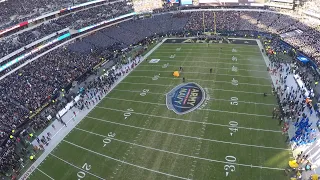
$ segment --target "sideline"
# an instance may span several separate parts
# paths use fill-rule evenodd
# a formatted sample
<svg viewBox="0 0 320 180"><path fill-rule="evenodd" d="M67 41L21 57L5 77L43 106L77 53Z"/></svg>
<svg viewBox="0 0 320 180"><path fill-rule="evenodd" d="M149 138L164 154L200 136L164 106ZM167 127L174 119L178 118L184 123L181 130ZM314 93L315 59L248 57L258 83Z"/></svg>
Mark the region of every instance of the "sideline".
<svg viewBox="0 0 320 180"><path fill-rule="evenodd" d="M46 146L44 151L30 167L23 173L19 179L20 180L25 180L29 178L29 177L34 171L45 159L52 151L72 130L77 124L81 122L81 120L85 118L93 109L97 107L97 106L104 98L106 96L124 79L132 72L135 68L130 70L130 72L119 78L119 80L111 87L110 91L106 93L96 105L89 108L89 110L78 111L77 114L78 114L74 121L74 123L70 123L70 122L74 117L73 112L69 111L62 117L61 118L65 121L68 126L67 127L63 126L62 126L54 136L58 136L56 138L52 138L48 146ZM136 67L137 67L151 54L162 45L166 38L161 41L154 47L145 55L143 57ZM51 126L48 126L43 132L47 131L46 130L51 128ZM54 122L61 124L56 119Z"/></svg>

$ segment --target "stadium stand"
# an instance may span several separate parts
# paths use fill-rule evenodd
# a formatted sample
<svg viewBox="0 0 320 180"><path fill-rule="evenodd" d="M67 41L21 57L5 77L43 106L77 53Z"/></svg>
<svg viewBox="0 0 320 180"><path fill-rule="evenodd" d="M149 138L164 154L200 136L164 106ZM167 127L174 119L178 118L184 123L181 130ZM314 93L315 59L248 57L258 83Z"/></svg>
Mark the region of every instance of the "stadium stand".
<svg viewBox="0 0 320 180"><path fill-rule="evenodd" d="M66 15L57 19L51 20L35 27L31 29L6 38L0 41L0 58L5 56L12 52L25 46L36 40L40 39L48 35L68 27L71 29L79 29L86 26L100 22L113 16L115 17L119 15L127 13L132 11L132 7L122 0L118 2L112 4L112 6L106 4L92 8L87 9Z"/></svg>
<svg viewBox="0 0 320 180"><path fill-rule="evenodd" d="M299 29L304 33L290 37L284 37L283 40L315 60L320 66L320 33L315 29L317 25L312 22L294 18L288 15L279 14L275 12L249 11L222 11L216 12L206 11L200 12L165 14L156 14L149 18L136 19L127 21L102 30L66 46L57 49L47 54L18 70L0 81L0 113L0 125L1 129L0 138L4 144L0 150L2 157L0 164L0 171L4 173L16 166L13 162L20 158L15 153L16 144L11 141L5 141L11 133L11 129L15 129L28 119L28 115L49 102L55 91L64 88L100 62L100 58L110 54L115 50L120 50L140 42L149 37L156 35L180 34L185 35L191 31L199 32L205 30L212 31L216 28L218 32L230 31L246 34L253 31L280 34ZM67 27L77 29L100 22L111 17L115 17L133 11L132 6L125 2L118 2L111 6L103 5L70 14L37 26L31 29L0 40L0 58L24 46ZM32 0L32 2L23 5L9 1L0 4L3 8L0 12L0 23L6 23L6 26L28 18L37 16L42 12L55 10L62 6L70 5L70 1L48 1ZM48 122L44 117L37 116L30 122L30 127L36 130L46 126ZM313 4L320 4L316 1L310 1L304 7L318 7ZM161 10L157 9L155 13L169 11L175 8L169 7ZM21 148L22 153L27 150ZM20 11L11 11L18 8ZM16 16L12 21L11 16ZM86 2L78 1L74 3Z"/></svg>

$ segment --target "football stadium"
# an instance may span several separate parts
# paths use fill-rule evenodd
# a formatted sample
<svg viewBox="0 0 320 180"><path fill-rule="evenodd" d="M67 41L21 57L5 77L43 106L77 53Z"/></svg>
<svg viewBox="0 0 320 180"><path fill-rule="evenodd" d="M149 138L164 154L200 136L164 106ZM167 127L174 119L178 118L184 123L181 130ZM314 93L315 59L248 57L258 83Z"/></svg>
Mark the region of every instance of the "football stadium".
<svg viewBox="0 0 320 180"><path fill-rule="evenodd" d="M0 2L0 123L0 140L1 146L0 177L5 180L72 180L97 180L163 180L167 179L204 180L318 180L320 172L319 132L320 128L320 88L318 84L320 77L320 1L275 0L265 1L256 0L246 1L230 0L226 1L206 0L94 0L53 1L39 0L21 1L5 0Z"/></svg>

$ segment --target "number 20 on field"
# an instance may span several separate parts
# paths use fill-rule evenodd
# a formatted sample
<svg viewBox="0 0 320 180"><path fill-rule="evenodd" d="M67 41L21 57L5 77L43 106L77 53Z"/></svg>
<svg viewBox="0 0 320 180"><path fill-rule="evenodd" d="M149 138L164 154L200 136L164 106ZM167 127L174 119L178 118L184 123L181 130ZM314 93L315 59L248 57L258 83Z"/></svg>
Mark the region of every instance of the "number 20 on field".
<svg viewBox="0 0 320 180"><path fill-rule="evenodd" d="M86 163L85 163L82 167L83 170L79 171L77 174L78 180L80 180L84 178L85 178L86 174L87 173L88 173L91 168L91 165L90 165Z"/></svg>

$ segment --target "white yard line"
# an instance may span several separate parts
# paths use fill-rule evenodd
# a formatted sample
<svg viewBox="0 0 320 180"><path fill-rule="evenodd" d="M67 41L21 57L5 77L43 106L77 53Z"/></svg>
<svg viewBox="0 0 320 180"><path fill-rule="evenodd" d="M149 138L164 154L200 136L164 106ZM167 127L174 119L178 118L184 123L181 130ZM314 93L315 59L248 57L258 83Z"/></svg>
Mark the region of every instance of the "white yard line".
<svg viewBox="0 0 320 180"><path fill-rule="evenodd" d="M189 136L180 134L178 134L167 132L151 129L134 126L120 123L115 122L102 119L89 116L87 116L87 118L92 119L99 121L122 126L148 131L164 134L181 137L192 139L207 141L211 142L215 142L219 143L237 145L242 146L259 148L268 149L285 150L291 150L289 149L274 147L264 146L247 144L230 142L217 140L213 139L209 139L198 137Z"/></svg>
<svg viewBox="0 0 320 180"><path fill-rule="evenodd" d="M259 79L263 79L270 80L271 83L271 79L270 78L254 76L250 76L234 75L229 74L213 73L209 73L193 72L185 72L184 70L183 74L193 74L210 75L221 75L226 76L239 77L252 78ZM164 71L148 70L134 70L137 72L146 72L163 73L173 73L173 71ZM197 68L196 66L182 66L184 67L188 67ZM203 67L201 68L210 69L207 67ZM174 66L177 67L181 67L179 66ZM149 67L151 67L150 65Z"/></svg>
<svg viewBox="0 0 320 180"><path fill-rule="evenodd" d="M212 88L208 88L206 89L213 90L219 90L229 92L244 93L248 94L252 94L263 95L263 93L254 92L246 91L236 91L232 90L220 89ZM124 82L120 82L125 84L140 85L145 85L158 86L162 86L166 87L171 85L159 84L154 84L142 83L138 83Z"/></svg>
<svg viewBox="0 0 320 180"><path fill-rule="evenodd" d="M247 104L255 104L260 105L273 106L277 106L277 104L260 103L256 102L242 101L240 101L238 100L237 102L239 102ZM114 91L130 92L135 93L141 93L141 91L126 90L114 89ZM220 101L231 102L232 100L223 99L219 99L211 97L210 100L211 101ZM161 93L157 93L151 92L149 90L148 94L163 95L165 96L166 94Z"/></svg>
<svg viewBox="0 0 320 180"><path fill-rule="evenodd" d="M231 84L231 79L230 82L226 81L214 81L210 80L196 79L189 79L189 78L186 80L195 81L204 81L223 83ZM241 85L256 86L266 86L271 87L271 83L270 85L262 84L258 84L244 83L240 83L240 82L237 84ZM153 77L147 76L134 76L132 75L126 78L150 78L150 79ZM181 78L176 78L164 77L158 77L160 78L167 79L171 79L180 80L181 82Z"/></svg>
<svg viewBox="0 0 320 180"><path fill-rule="evenodd" d="M54 178L53 178L38 168L36 169L47 177L52 180L54 180Z"/></svg>
<svg viewBox="0 0 320 180"><path fill-rule="evenodd" d="M199 109L201 112L201 110L205 111L220 112L235 114L239 114L251 116L267 117L273 117L271 116L266 115L254 114L247 113L233 112L220 110L206 109ZM133 100L123 99L118 98L119 100L131 102L141 103L148 104L159 105L166 106L166 104L162 104L150 102L142 101ZM106 107L96 106L98 108L104 108Z"/></svg>
<svg viewBox="0 0 320 180"><path fill-rule="evenodd" d="M234 126L220 124L212 123L210 123L199 121L190 120L177 118L162 116L153 115L149 114L140 113L133 111L132 110L131 114L135 114L138 115L154 117L158 118L167 119L173 120L186 122L193 123L203 124L216 126L227 127L232 127ZM250 130L261 131L267 132L282 133L282 131L280 131L264 129L251 128L247 127L237 126L237 128L242 129ZM124 112L124 113L128 112L127 110L123 110L111 108L106 108L109 110L120 112ZM116 99L120 100L121 99L115 98L105 97L108 99Z"/></svg>
<svg viewBox="0 0 320 180"><path fill-rule="evenodd" d="M159 51L168 50L168 52L177 52L176 49L171 48L167 48L164 46L161 47L156 51L161 50ZM193 47L193 49L187 48L183 48L184 51L199 50L203 50L203 48L201 47ZM222 49L221 53L222 52L230 53L230 49L226 50ZM236 48L239 49L243 49L247 50L248 48L249 47L245 47L245 48L240 46ZM250 53L254 53L257 51L242 51L240 52ZM210 50L211 48L206 46L206 48ZM259 50L258 48L255 50ZM181 45L183 45L182 43ZM219 45L221 45L220 43ZM229 46L228 48L230 48ZM181 50L180 52L182 52Z"/></svg>
<svg viewBox="0 0 320 180"><path fill-rule="evenodd" d="M201 59L214 59L217 61L222 60L222 61L225 60L231 60L231 57L225 57L227 58L222 57L218 59L215 59L217 57L211 56L201 56ZM153 55L149 58L152 59L167 59L171 56L170 55L166 56L162 55L161 56L157 55ZM238 58L238 60L243 61L257 62L261 62L261 60L252 60L255 58L251 57L249 58ZM199 58L199 56L180 56L176 55L175 57L184 58ZM228 54L231 55L237 55L235 54ZM171 60L174 61L174 59ZM172 54L174 54L173 52ZM226 55L225 53L224 55ZM188 62L187 60L186 62ZM194 62L193 60L192 62Z"/></svg>
<svg viewBox="0 0 320 180"><path fill-rule="evenodd" d="M188 66L180 65L182 66L176 65L168 65L171 67L178 67L176 68L183 67L187 67L200 68L209 70L209 68L208 67L200 66ZM242 69L238 68L237 70L240 71L244 71L255 72L266 73L266 74L269 72L260 70L254 70ZM230 70L231 72L232 68L225 68L217 67L212 69L219 69ZM143 66L147 66L151 67L153 65L145 65ZM184 73L184 72L185 71L181 72Z"/></svg>
<svg viewBox="0 0 320 180"><path fill-rule="evenodd" d="M66 140L63 140L63 142L65 142L69 144L79 148L87 151L92 153L109 159L125 164L141 169L149 171L160 174L176 178L181 179L188 180L188 178L181 177L166 173L151 169L148 169L148 168L137 165L124 161L108 156L94 151L78 145L73 143Z"/></svg>
<svg viewBox="0 0 320 180"><path fill-rule="evenodd" d="M138 144L114 138L103 135L89 131L79 128L74 128L76 129L80 131L81 131L98 136L105 138L107 138L106 137L122 143L128 144L144 148L167 153L180 156L196 159L203 160L211 162L214 162L226 164L230 164L242 166L248 167L252 167L262 169L279 170L285 170L281 168L276 168L260 166L251 165L236 163L230 163L226 161L223 161L211 159L194 156L183 154L178 153L165 150L155 148Z"/></svg>
<svg viewBox="0 0 320 180"><path fill-rule="evenodd" d="M185 61L183 62L197 63L201 62L199 63L217 64L229 64L233 65L246 66L263 67L267 67L263 64L260 65L256 64L244 64L235 62L233 63L222 62L212 61L204 61L198 60L200 61L196 60L198 61ZM161 59L160 62L181 62L179 61L169 60L165 60ZM154 64L151 64L147 65L140 65L143 66L163 66L161 65ZM187 67L189 66L184 66ZM229 59L231 59L230 57Z"/></svg>
<svg viewBox="0 0 320 180"><path fill-rule="evenodd" d="M203 44L201 45L205 45L210 44L211 48L213 45L220 45L218 46L225 45L233 45L235 49L236 48L238 49L243 48L245 48L240 46L242 44L234 44L220 43L179 43L181 44L186 45L197 44L199 48L200 47L199 45ZM246 44L247 48L249 47L254 48L256 48L257 45ZM169 45L176 45L177 47L177 44L180 44L178 43L169 43L167 42L164 44ZM231 39L233 38L228 38ZM208 46L203 46L206 47ZM243 44L242 45L243 47Z"/></svg>
<svg viewBox="0 0 320 180"><path fill-rule="evenodd" d="M163 49L162 49L159 51L152 54L167 54L171 55L173 53L179 54L179 53L183 54L186 52L182 51L163 51ZM242 51L240 52L245 52L249 54L248 56L251 56L253 54L259 54L260 56L260 52L258 53L255 51ZM207 54L210 55L216 55L220 53L201 52L200 53L205 55ZM195 49L192 49L188 51L192 53L189 54L199 54L199 52L195 51L197 52L191 52ZM221 51L221 53L226 54L230 53L230 51ZM233 53L236 55L242 55L244 54L237 53ZM184 48L183 50L185 50ZM224 53L225 52L227 53Z"/></svg>
<svg viewBox="0 0 320 180"><path fill-rule="evenodd" d="M86 172L86 173L91 175L97 178L102 180L106 180L106 179L94 174L90 172L85 170L85 169L78 167L71 163L55 155L51 153L50 154L50 155L56 158L57 159L58 159L66 164L67 164L81 171Z"/></svg>

